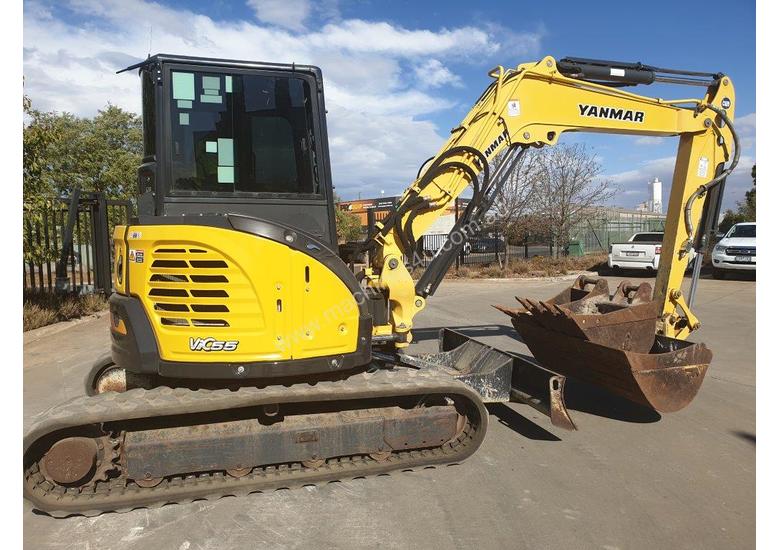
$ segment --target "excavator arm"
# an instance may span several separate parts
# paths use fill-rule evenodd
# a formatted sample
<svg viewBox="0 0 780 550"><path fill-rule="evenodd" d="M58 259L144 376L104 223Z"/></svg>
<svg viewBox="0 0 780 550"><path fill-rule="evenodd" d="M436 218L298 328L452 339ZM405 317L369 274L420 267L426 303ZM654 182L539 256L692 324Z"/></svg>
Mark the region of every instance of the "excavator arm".
<svg viewBox="0 0 780 550"><path fill-rule="evenodd" d="M385 295L389 306L388 324L374 324L374 341L394 341L396 348L409 345L414 316L424 308L427 296L432 295L468 236L479 226L514 165L528 147L554 146L564 132L587 132L649 136L680 137L667 214L661 258L653 298L658 307L658 333L683 340L700 325L680 289L691 249L700 247L705 227L700 227L702 219L717 220L718 192L739 159L739 143L732 123L736 99L733 84L726 75L663 69L637 64L570 58L558 61L549 56L536 63L522 64L513 69L495 68L489 74L493 80L435 157L430 161L403 194L394 212L375 227L371 244L371 266L361 274L368 288ZM470 204L448 237L446 244L415 285L410 272L414 265L415 243L469 186L474 190ZM663 82L706 87L706 93L702 99L663 100L627 92L622 87ZM491 170L491 161L508 148L495 170ZM696 291L693 283L689 297Z"/></svg>

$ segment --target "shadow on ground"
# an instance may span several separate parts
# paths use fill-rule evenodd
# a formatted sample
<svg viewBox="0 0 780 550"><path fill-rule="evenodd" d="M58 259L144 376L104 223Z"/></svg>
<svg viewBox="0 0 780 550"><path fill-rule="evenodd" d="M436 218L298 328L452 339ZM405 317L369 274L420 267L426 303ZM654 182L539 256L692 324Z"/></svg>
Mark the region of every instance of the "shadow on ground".
<svg viewBox="0 0 780 550"><path fill-rule="evenodd" d="M561 441L561 439L520 414L510 407L503 403L486 403L487 411L498 420L503 425L508 427L518 434L529 439L547 441Z"/></svg>
<svg viewBox="0 0 780 550"><path fill-rule="evenodd" d="M661 415L654 410L640 405L593 385L571 378L567 378L564 397L567 408L571 410L575 410L602 417L630 423L652 423L661 420Z"/></svg>
<svg viewBox="0 0 780 550"><path fill-rule="evenodd" d="M733 431L732 433L736 436L746 441L754 446L756 445L756 435L752 433L741 431Z"/></svg>

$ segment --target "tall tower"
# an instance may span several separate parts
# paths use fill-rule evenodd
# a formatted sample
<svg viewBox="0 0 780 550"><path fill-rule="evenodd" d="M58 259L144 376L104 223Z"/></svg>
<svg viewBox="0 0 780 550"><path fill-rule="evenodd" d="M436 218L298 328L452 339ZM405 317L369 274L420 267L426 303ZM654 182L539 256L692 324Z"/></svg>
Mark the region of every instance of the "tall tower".
<svg viewBox="0 0 780 550"><path fill-rule="evenodd" d="M656 176L653 181L649 182L649 202L648 200L649 211L660 214L663 210L662 203L662 183Z"/></svg>

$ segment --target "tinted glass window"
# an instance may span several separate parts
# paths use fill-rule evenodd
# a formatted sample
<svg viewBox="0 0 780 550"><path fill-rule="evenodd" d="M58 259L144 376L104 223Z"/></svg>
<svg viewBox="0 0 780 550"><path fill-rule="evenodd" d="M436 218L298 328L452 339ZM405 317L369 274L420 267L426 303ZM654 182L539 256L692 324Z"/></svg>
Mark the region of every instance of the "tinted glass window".
<svg viewBox="0 0 780 550"><path fill-rule="evenodd" d="M749 238L756 238L756 225L738 225L733 228L726 237Z"/></svg>
<svg viewBox="0 0 780 550"><path fill-rule="evenodd" d="M155 155L156 148L155 139L156 126L155 113L156 106L155 101L155 87L150 70L145 70L142 72L143 116L142 120L143 126L144 157L151 157Z"/></svg>
<svg viewBox="0 0 780 550"><path fill-rule="evenodd" d="M663 234L649 233L640 233L635 236L632 242L662 242L663 238Z"/></svg>
<svg viewBox="0 0 780 550"><path fill-rule="evenodd" d="M311 194L320 192L317 184L312 117L311 92L308 82L300 78L265 75L252 75L175 71L171 72L171 140L172 191L179 193L219 192L224 193L282 193Z"/></svg>

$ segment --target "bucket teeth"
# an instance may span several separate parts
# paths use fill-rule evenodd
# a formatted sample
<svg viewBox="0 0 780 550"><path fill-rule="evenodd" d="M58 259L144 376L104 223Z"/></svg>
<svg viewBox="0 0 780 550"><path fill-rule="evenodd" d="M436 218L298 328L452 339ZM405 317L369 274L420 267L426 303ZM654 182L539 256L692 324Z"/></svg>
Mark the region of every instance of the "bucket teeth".
<svg viewBox="0 0 780 550"><path fill-rule="evenodd" d="M511 317L514 327L538 361L548 369L581 379L660 412L673 412L686 406L697 392L711 359L711 353L706 346L656 335L656 322L660 307L652 298L653 290L649 283L634 284L623 280L612 295L606 279L594 279L581 276L568 288L545 302L516 296L523 309L513 309L493 306Z"/></svg>
<svg viewBox="0 0 780 550"><path fill-rule="evenodd" d="M533 303L531 300L524 298L516 297L516 299L527 311L531 311L534 307Z"/></svg>
<svg viewBox="0 0 780 550"><path fill-rule="evenodd" d="M525 313L525 309L515 308L509 308L499 305L494 304L491 306L511 317L515 317L524 313Z"/></svg>
<svg viewBox="0 0 780 550"><path fill-rule="evenodd" d="M528 306L527 306L524 298L522 298L515 296L515 300L523 306L524 310L528 311Z"/></svg>

